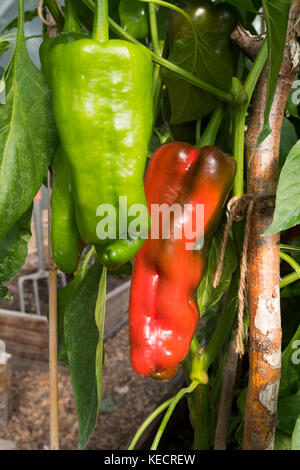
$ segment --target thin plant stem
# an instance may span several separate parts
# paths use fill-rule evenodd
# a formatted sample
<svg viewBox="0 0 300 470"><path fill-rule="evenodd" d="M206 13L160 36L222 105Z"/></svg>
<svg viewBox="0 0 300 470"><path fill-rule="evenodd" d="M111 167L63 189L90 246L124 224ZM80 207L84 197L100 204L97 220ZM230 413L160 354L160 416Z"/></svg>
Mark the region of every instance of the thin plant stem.
<svg viewBox="0 0 300 470"><path fill-rule="evenodd" d="M162 82L160 66L157 63L154 67L153 78L153 128L155 125L156 121L159 110L160 101L162 86ZM149 14L151 35L153 50L157 55L161 55L158 31L156 13L156 7L154 3L149 3Z"/></svg>
<svg viewBox="0 0 300 470"><path fill-rule="evenodd" d="M156 409L155 409L151 415L149 415L139 428L131 442L128 448L128 450L132 450L134 449L136 444L147 427L154 421L157 416L170 406L171 402L172 402L173 398L171 398L163 403Z"/></svg>
<svg viewBox="0 0 300 470"><path fill-rule="evenodd" d="M281 252L280 253L280 258L288 263L298 275L300 278L300 268L299 264L295 261L295 259L285 253Z"/></svg>
<svg viewBox="0 0 300 470"><path fill-rule="evenodd" d="M109 37L109 33L108 12L108 0L96 0L95 5L94 23L93 28L93 38L97 41L101 43L108 41Z"/></svg>
<svg viewBox="0 0 300 470"><path fill-rule="evenodd" d="M233 196L242 196L244 193L244 152L245 146L244 142L245 138L245 126L247 107L245 106L236 106L233 112L234 133L233 152L237 165L237 171L233 189Z"/></svg>
<svg viewBox="0 0 300 470"><path fill-rule="evenodd" d="M283 251L292 252L296 252L300 253L300 248L299 246L289 245L282 244L281 243L280 248Z"/></svg>
<svg viewBox="0 0 300 470"><path fill-rule="evenodd" d="M299 281L300 277L298 273L297 272L293 272L295 273L292 273L283 277L280 283L280 287L281 289L288 286L289 285L295 282Z"/></svg>
<svg viewBox="0 0 300 470"><path fill-rule="evenodd" d="M212 115L208 124L205 130L202 135L197 142L195 146L195 148L199 149L204 146L209 145L214 145L219 129L223 119L224 113L224 106L222 102L216 109Z"/></svg>
<svg viewBox="0 0 300 470"><path fill-rule="evenodd" d="M150 450L157 450L158 445L167 425L172 414L176 406L185 394L192 393L199 384L196 381L191 383L189 387L184 388L180 390L172 400L165 415L161 424L157 432L153 442Z"/></svg>

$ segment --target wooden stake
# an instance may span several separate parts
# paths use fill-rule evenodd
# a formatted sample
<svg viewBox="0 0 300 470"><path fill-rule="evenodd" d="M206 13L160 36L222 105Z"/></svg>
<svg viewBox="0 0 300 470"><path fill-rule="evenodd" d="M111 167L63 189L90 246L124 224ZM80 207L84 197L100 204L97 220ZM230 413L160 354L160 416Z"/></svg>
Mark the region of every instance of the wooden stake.
<svg viewBox="0 0 300 470"><path fill-rule="evenodd" d="M51 196L50 173L48 173L48 247L49 269L49 371L50 393L50 450L59 450L59 421L58 390L58 365L57 322L57 268L53 258L51 239L51 207L50 202ZM49 13L49 37L55 37L57 34L57 29L53 17Z"/></svg>
<svg viewBox="0 0 300 470"><path fill-rule="evenodd" d="M57 348L57 270L56 266L50 266L49 267L49 369L50 391L50 446L51 450L59 450L59 423L58 400L58 371Z"/></svg>
<svg viewBox="0 0 300 470"><path fill-rule="evenodd" d="M245 418L244 439L244 450L269 450L274 448L275 429L277 424L277 404L281 367L281 333L280 290L280 264L279 253L280 233L270 237L260 237L272 223L274 207L269 207L267 203L255 205L252 215L248 257L248 294L250 318L250 338L249 349L250 371ZM267 68L263 71L254 96L251 119L246 137L247 160L250 165L248 191L262 197L269 196L275 196L276 192L279 172L278 161L282 123L287 100L299 64L299 60L293 27L300 12L300 0L295 0L291 9L288 27L289 32L286 43L285 54L270 115L270 122L272 133L256 150L252 157L252 153L263 124L268 78Z"/></svg>

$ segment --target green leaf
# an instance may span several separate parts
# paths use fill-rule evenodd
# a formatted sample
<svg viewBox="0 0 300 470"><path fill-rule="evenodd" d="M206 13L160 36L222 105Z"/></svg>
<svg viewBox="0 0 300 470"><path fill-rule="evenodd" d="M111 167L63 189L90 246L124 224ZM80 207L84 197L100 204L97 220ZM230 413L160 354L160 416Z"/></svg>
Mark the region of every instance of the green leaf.
<svg viewBox="0 0 300 470"><path fill-rule="evenodd" d="M257 142L256 146L259 146L268 136L272 132L269 123L269 116L278 80L284 54L289 12L292 1L290 0L262 0L267 29L268 51L268 62L269 66L267 94L266 100L264 120L264 125Z"/></svg>
<svg viewBox="0 0 300 470"><path fill-rule="evenodd" d="M278 429L292 436L295 426L295 425L300 413L300 388L297 394L287 397L283 399L278 401L278 414L279 422Z"/></svg>
<svg viewBox="0 0 300 470"><path fill-rule="evenodd" d="M222 273L219 285L215 290L212 285L217 268L223 239L223 225L222 228L218 230L212 241L212 244L209 253L207 270L198 288L197 292L198 306L200 315L203 315L208 308L218 303L225 291L229 286L233 272L236 270L237 264L237 256L233 241L229 237L225 252Z"/></svg>
<svg viewBox="0 0 300 470"><path fill-rule="evenodd" d="M170 55L168 60L185 70L194 73L200 79L225 91L229 91L232 79L232 66L228 65L220 54L218 54L206 43L204 39L199 37L198 45L197 60L196 67L194 64L194 38L181 39L174 42ZM200 117L210 113L218 105L218 99L214 96L185 81L172 72L165 70L162 71L168 91L171 109L171 124L179 124L191 121L196 120Z"/></svg>
<svg viewBox="0 0 300 470"><path fill-rule="evenodd" d="M243 389L240 392L237 400L237 404L240 416L244 416L245 415L246 403L248 389L247 387Z"/></svg>
<svg viewBox="0 0 300 470"><path fill-rule="evenodd" d="M265 233L264 236L268 236L289 228L294 226L300 223L300 188L299 184L300 178L300 141L298 141L291 150L282 169L277 190L276 199L276 204L273 221L271 225Z"/></svg>
<svg viewBox="0 0 300 470"><path fill-rule="evenodd" d="M291 444L292 446L291 438L289 435L277 429L276 428L275 437L274 450L291 450Z"/></svg>
<svg viewBox="0 0 300 470"><path fill-rule="evenodd" d="M102 371L104 360L104 350L103 346L104 328L105 317L106 307L106 297L107 275L107 268L103 267L98 291L98 295L95 312L95 320L99 333L99 340L96 352L96 376L97 380L98 402L100 408L101 397L102 395Z"/></svg>
<svg viewBox="0 0 300 470"><path fill-rule="evenodd" d="M6 84L6 103L0 105L0 239L4 236L14 224L26 211L30 206L42 183L44 175L50 163L58 143L58 138L52 114L51 107L50 91L41 72L34 65L28 55L25 43L22 25L20 23L14 55L5 78Z"/></svg>
<svg viewBox="0 0 300 470"><path fill-rule="evenodd" d="M77 273L72 281L58 292L58 299L57 303L58 313L58 360L68 366L68 359L67 352L65 347L64 326L64 321L65 313L76 292L84 278L88 270L90 261L92 256L94 252L94 248L91 248L80 265L78 269Z"/></svg>
<svg viewBox="0 0 300 470"><path fill-rule="evenodd" d="M7 287L2 286L2 282L8 282L14 278L25 263L28 251L28 243L31 236L31 225L32 207L30 207L24 215L18 220L4 237L0 241L0 298L6 296L7 292Z"/></svg>
<svg viewBox="0 0 300 470"><path fill-rule="evenodd" d="M300 415L299 415L296 422L292 437L292 450L300 450Z"/></svg>
<svg viewBox="0 0 300 470"><path fill-rule="evenodd" d="M102 277L99 290L98 289L100 279L102 271L100 264L96 261L89 269L77 288L64 313L64 331L66 347L77 411L79 423L78 447L83 450L87 445L96 425L99 411L99 375L102 365L98 364L96 358L99 354L99 343L104 339L99 337L99 331L95 319L95 309L98 322L101 316L98 310L101 295L105 296L101 290L105 284Z"/></svg>
<svg viewBox="0 0 300 470"><path fill-rule="evenodd" d="M282 355L282 365L280 386L279 395L280 398L284 398L288 396L297 392L300 388L300 324L295 334L289 344L284 351Z"/></svg>
<svg viewBox="0 0 300 470"><path fill-rule="evenodd" d="M279 160L280 168L282 168L290 151L292 148L297 142L298 138L297 139L297 135L294 124L286 118L284 118L281 132L280 147Z"/></svg>
<svg viewBox="0 0 300 470"><path fill-rule="evenodd" d="M258 14L258 11L253 4L252 0L227 0L230 4L240 9L250 12Z"/></svg>

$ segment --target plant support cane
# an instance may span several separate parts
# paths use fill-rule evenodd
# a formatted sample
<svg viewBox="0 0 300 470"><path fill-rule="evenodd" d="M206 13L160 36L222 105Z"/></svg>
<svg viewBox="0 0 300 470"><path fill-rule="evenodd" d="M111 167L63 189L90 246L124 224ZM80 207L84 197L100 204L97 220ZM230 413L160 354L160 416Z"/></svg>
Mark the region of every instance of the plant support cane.
<svg viewBox="0 0 300 470"><path fill-rule="evenodd" d="M292 52L295 48L293 27L300 11L300 1L296 0L291 8L285 54L270 115L270 124L272 132L259 147L255 148L264 120L265 104L267 84L267 67L262 73L254 96L253 109L246 138L246 150L249 168L248 187L248 192L264 199L254 205L251 220L248 257L248 299L250 318L250 341L249 348L250 374L245 416L244 445L244 450L264 450L273 449L277 418L276 414L281 365L281 326L279 286L280 282L279 257L279 234L268 237L261 237L272 221L273 207L269 203L268 196L275 196L278 178L278 159L282 121L290 89L296 73L299 57Z"/></svg>
<svg viewBox="0 0 300 470"><path fill-rule="evenodd" d="M50 173L48 175L48 235L49 279L49 371L50 393L50 450L59 450L59 424L58 395L58 354L57 331L57 267L54 261L53 257L51 239L51 211L50 200L51 196ZM56 36L57 32L57 29L53 28L53 18L50 14L50 21L49 36Z"/></svg>

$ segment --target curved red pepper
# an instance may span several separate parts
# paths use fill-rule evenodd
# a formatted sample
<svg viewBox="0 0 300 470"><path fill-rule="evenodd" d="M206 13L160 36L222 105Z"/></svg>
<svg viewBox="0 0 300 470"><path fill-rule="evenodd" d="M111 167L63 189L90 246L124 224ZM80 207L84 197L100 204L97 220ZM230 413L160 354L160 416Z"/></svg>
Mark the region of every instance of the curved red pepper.
<svg viewBox="0 0 300 470"><path fill-rule="evenodd" d="M151 375L157 379L168 379L174 376L179 365L187 354L198 320L198 310L193 294L205 271L207 249L205 245L200 251L186 250L186 243L196 242L203 234L203 226L201 233L196 233L194 239L188 241L185 236L178 240L174 235L174 227L184 228L195 221L197 204L204 204L204 230L206 239L211 236L220 219L224 205L233 184L236 170L236 164L233 158L214 146L207 146L198 150L186 143L177 142L164 145L153 155L146 174L145 183L145 191L150 212L152 204L178 204L183 208L185 204L190 204L192 209L185 217L170 217L170 239L162 239L162 218L160 218L159 239L148 238L135 258L130 297L130 324L131 362L134 369L139 375L146 376Z"/></svg>

